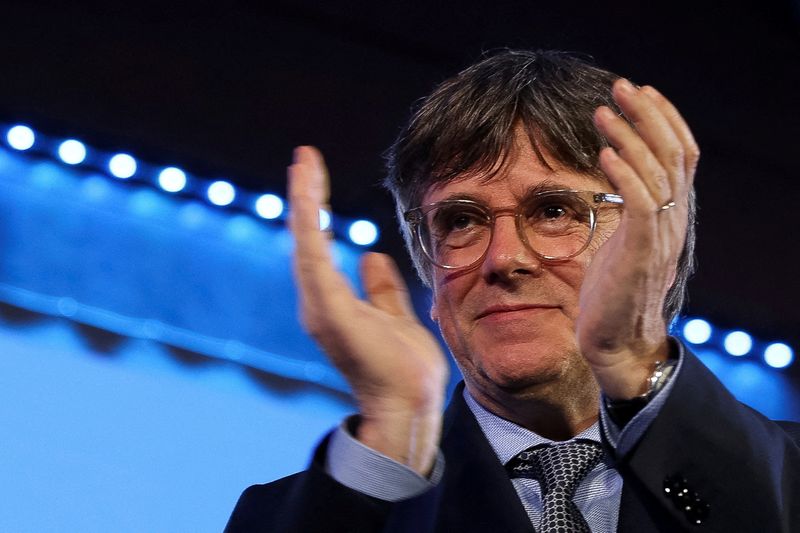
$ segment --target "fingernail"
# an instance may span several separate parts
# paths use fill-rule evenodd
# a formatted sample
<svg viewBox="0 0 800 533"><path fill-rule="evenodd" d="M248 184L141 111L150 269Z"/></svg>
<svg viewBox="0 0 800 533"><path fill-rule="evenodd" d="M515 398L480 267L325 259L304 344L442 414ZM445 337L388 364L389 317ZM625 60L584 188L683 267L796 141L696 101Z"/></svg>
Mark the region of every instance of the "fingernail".
<svg viewBox="0 0 800 533"><path fill-rule="evenodd" d="M605 154L605 157L616 160L620 158L616 151L613 147L606 147L602 149L601 154Z"/></svg>
<svg viewBox="0 0 800 533"><path fill-rule="evenodd" d="M609 107L605 106L601 106L598 110L598 112L603 119L612 119L616 117L617 116Z"/></svg>
<svg viewBox="0 0 800 533"><path fill-rule="evenodd" d="M642 87L642 91L646 93L648 95L652 97L657 97L661 96L660 92L655 88L649 85L647 86Z"/></svg>
<svg viewBox="0 0 800 533"><path fill-rule="evenodd" d="M631 82L624 78L621 78L618 86L621 91L627 94L632 94L636 92L635 87L631 83Z"/></svg>

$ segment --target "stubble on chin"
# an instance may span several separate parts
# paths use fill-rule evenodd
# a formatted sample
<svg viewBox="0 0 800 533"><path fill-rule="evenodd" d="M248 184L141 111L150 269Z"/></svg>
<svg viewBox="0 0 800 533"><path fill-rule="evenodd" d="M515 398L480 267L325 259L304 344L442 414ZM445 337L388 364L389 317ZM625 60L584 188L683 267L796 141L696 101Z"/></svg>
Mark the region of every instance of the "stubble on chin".
<svg viewBox="0 0 800 533"><path fill-rule="evenodd" d="M537 407L573 411L579 411L585 408L593 410L599 395L599 388L589 366L580 354L576 347L571 347L558 354L553 354L538 360L515 361L514 357L510 356L502 360L489 360L473 359L458 363L471 394L482 404L493 411L514 405L529 405L532 409Z"/></svg>

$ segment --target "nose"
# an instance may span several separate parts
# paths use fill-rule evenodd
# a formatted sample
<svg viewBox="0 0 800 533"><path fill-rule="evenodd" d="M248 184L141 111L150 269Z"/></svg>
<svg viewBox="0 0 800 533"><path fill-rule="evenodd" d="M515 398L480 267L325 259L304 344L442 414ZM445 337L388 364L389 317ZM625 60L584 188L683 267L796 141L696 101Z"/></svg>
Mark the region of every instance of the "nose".
<svg viewBox="0 0 800 533"><path fill-rule="evenodd" d="M483 275L488 282L509 281L517 277L528 275L537 275L541 269L541 259L522 240L517 230L516 219L513 213L496 213L493 234L481 267Z"/></svg>

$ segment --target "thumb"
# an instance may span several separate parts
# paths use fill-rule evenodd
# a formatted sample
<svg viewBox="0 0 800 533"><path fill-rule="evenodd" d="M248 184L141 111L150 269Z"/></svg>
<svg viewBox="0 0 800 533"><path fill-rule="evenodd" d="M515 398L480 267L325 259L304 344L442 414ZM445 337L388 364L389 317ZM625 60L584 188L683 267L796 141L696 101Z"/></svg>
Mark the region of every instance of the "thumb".
<svg viewBox="0 0 800 533"><path fill-rule="evenodd" d="M371 304L390 315L411 318L416 318L411 302L408 289L394 260L389 255L378 253L367 253L362 256L360 267L362 281L367 298Z"/></svg>

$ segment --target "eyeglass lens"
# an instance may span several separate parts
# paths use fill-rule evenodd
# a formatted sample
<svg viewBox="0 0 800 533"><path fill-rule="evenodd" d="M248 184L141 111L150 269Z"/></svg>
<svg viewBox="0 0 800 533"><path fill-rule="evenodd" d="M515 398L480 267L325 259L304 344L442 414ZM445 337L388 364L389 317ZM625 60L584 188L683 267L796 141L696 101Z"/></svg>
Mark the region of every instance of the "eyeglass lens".
<svg viewBox="0 0 800 533"><path fill-rule="evenodd" d="M570 257L582 251L592 236L594 216L589 205L574 193L560 191L536 195L523 202L517 210L517 224L529 246L539 254L549 259L561 259ZM443 267L452 268L466 267L478 261L488 249L493 229L493 217L490 209L478 203L453 201L440 204L426 211L418 229L423 250L433 263Z"/></svg>

